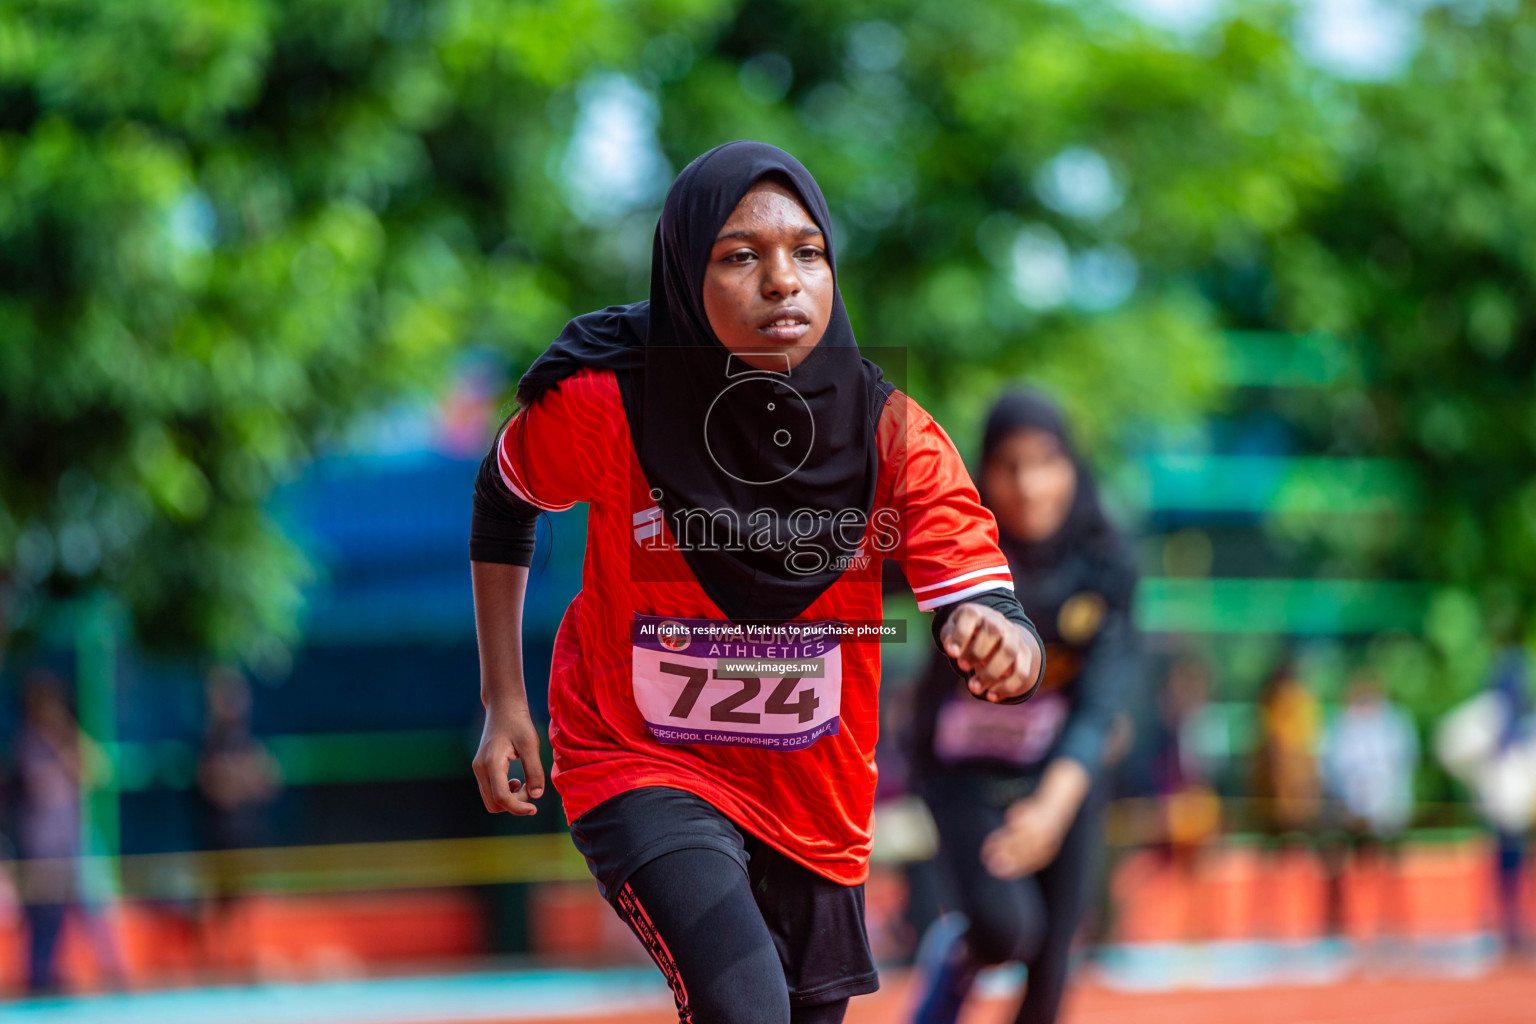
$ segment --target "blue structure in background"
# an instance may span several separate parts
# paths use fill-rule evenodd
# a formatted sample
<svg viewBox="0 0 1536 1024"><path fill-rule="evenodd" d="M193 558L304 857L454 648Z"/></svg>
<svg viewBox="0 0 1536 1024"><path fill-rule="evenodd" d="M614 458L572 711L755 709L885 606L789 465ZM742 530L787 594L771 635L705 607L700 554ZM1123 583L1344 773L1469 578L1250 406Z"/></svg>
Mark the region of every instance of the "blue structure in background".
<svg viewBox="0 0 1536 1024"><path fill-rule="evenodd" d="M430 642L473 642L474 630L467 549L470 503L479 460L463 460L429 451L399 456L339 456L320 460L278 499L281 517L325 574L311 595L305 629L307 643L325 645L408 639ZM580 560L585 526L583 509L540 522L540 551L535 563L525 615L525 628L530 635L553 634L566 605L580 587Z"/></svg>
<svg viewBox="0 0 1536 1024"><path fill-rule="evenodd" d="M291 780L274 811L274 833L279 843L317 843L448 837L557 828L563 820L554 801L536 818L513 822L484 813L469 767L482 722L467 541L472 491L479 460L419 450L391 455L360 454L323 457L277 496L273 511L315 566L318 576L306 594L303 640L284 679L254 683L253 726L259 737L280 738L288 750L313 738L315 747L337 749L336 739L378 738L366 747L381 763L352 765L337 781ZM122 793L123 853L163 851L197 846L191 788L202 723L202 692L191 665L139 663L123 674L119 692L119 737L125 751L138 751L145 783ZM525 612L525 669L535 717L547 721L547 669L555 631L580 582L586 511L580 507L542 519ZM411 748L450 746L448 765L462 763L463 771L394 772L391 736L414 737Z"/></svg>

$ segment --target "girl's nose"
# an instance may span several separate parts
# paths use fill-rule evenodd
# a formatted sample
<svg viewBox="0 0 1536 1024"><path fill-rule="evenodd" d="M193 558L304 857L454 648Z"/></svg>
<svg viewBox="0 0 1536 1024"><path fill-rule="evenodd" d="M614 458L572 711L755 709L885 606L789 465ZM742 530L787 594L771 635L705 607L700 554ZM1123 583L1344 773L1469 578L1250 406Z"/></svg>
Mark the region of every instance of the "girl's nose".
<svg viewBox="0 0 1536 1024"><path fill-rule="evenodd" d="M792 257L782 256L764 260L763 293L766 297L780 297L798 294L801 288L798 276Z"/></svg>

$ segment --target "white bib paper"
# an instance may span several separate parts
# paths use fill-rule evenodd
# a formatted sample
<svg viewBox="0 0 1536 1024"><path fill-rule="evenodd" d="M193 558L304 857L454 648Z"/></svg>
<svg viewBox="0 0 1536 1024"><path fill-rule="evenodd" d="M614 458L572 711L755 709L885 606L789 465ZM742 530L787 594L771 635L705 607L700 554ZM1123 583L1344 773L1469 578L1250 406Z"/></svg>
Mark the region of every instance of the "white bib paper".
<svg viewBox="0 0 1536 1024"><path fill-rule="evenodd" d="M748 628L722 620L635 615L632 643L632 676L635 701L654 739L666 744L724 744L783 751L804 749L823 736L839 732L842 668L840 644L828 631L839 624L828 622L796 622L776 627Z"/></svg>

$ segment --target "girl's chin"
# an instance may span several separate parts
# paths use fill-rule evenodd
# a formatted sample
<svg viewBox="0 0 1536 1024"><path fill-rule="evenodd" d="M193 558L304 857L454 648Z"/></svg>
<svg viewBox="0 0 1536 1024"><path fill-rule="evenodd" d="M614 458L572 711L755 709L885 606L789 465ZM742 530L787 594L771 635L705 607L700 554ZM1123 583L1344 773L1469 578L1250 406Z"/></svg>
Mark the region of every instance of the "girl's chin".
<svg viewBox="0 0 1536 1024"><path fill-rule="evenodd" d="M820 337L813 341L798 340L791 342L773 342L764 336L748 341L744 340L726 346L736 357L757 369L771 370L776 368L782 371L785 357L789 358L791 367L798 364L819 343Z"/></svg>

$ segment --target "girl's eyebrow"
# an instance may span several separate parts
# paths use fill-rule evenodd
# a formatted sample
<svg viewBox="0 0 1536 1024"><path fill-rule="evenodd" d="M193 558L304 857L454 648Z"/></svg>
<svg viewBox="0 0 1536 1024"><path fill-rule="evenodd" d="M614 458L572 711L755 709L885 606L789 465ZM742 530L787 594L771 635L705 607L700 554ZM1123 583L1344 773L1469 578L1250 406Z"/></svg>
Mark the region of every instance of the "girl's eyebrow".
<svg viewBox="0 0 1536 1024"><path fill-rule="evenodd" d="M758 233L747 229L743 229L735 231L723 233L716 238L715 243L727 240L742 238L753 238L758 237ZM814 225L804 225L797 232L798 237L818 236L822 235L821 230Z"/></svg>

